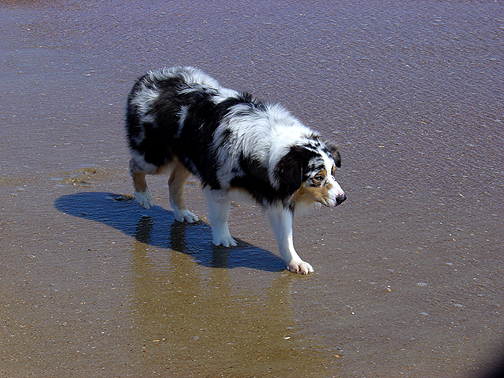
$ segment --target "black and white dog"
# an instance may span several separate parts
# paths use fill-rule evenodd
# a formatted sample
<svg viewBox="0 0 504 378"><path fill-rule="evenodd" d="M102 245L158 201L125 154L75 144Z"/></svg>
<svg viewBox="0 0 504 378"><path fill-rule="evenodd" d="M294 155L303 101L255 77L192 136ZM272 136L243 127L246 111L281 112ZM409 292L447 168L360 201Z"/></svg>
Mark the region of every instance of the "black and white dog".
<svg viewBox="0 0 504 378"><path fill-rule="evenodd" d="M128 97L126 126L131 155L130 168L137 201L145 208L152 207L152 197L145 179L146 174L170 173L169 182L170 201L177 221L195 222L199 219L186 207L183 197L184 185L191 173L201 181L208 204L214 245L236 246L227 227L232 193L244 193L263 206L275 234L280 252L290 271L305 274L313 271L311 265L300 259L293 246L292 219L294 211L317 202L330 207L340 205L347 197L334 177L335 169L341 165L340 155L335 146L323 142L318 134L303 125L281 106L257 101L250 95L221 87L218 82L199 70L191 67L175 67L149 72L137 81Z"/></svg>

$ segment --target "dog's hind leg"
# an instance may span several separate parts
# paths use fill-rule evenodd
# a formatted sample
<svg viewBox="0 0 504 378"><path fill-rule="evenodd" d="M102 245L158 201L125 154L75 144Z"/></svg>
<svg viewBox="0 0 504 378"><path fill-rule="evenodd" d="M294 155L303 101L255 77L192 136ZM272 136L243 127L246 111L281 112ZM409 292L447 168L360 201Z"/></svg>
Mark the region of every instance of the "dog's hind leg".
<svg viewBox="0 0 504 378"><path fill-rule="evenodd" d="M197 222L199 220L197 216L187 209L183 196L184 192L184 186L186 181L190 175L190 172L181 164L177 162L174 167L168 182L169 186L170 202L174 212L175 219L180 222L184 222L185 221L189 223Z"/></svg>
<svg viewBox="0 0 504 378"><path fill-rule="evenodd" d="M151 208L153 204L152 197L145 178L146 173L140 170L135 162L131 158L130 163L130 173L132 177L133 181L134 190L134 194L137 201L141 206L147 209Z"/></svg>
<svg viewBox="0 0 504 378"><path fill-rule="evenodd" d="M227 192L222 190L212 190L207 187L204 191L206 196L212 230L213 244L217 246L221 245L225 247L236 246L237 244L230 234L228 225L228 221L231 201Z"/></svg>

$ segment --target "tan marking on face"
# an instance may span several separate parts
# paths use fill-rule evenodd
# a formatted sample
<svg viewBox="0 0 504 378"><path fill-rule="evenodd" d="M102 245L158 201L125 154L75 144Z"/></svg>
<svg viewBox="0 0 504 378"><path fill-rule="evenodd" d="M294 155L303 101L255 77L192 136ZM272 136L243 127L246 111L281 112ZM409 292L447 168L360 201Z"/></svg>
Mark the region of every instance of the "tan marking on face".
<svg viewBox="0 0 504 378"><path fill-rule="evenodd" d="M313 186L303 182L300 188L295 192L293 198L295 202L303 202L307 204L311 204L315 202L318 202L324 205L328 206L330 197L329 192L333 187L331 183L327 182L318 186ZM323 169L314 176L323 175L324 179L327 174L326 169ZM317 180L312 180L315 182Z"/></svg>
<svg viewBox="0 0 504 378"><path fill-rule="evenodd" d="M316 177L321 176L325 179L327 175L327 171L324 169L322 169L314 176L313 181L316 184L321 184L323 180L319 180L321 181L315 179Z"/></svg>
<svg viewBox="0 0 504 378"><path fill-rule="evenodd" d="M337 166L333 165L331 171L331 175L334 176L335 174L336 167Z"/></svg>

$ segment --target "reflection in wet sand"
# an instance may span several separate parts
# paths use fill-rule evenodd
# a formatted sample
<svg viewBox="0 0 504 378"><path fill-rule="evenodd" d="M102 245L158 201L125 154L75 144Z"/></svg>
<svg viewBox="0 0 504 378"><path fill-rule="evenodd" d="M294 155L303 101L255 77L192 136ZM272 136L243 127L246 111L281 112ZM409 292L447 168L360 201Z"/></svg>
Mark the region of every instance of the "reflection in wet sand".
<svg viewBox="0 0 504 378"><path fill-rule="evenodd" d="M134 295L132 302L133 320L139 340L132 356L148 369L186 375L225 376L262 376L268 373L285 374L294 373L298 376L318 376L333 375L334 371L327 369L336 358L306 334L294 319L291 310L291 286L296 278L287 273L281 274L274 279L270 287L259 290L248 287L241 287L239 282L234 282L229 269L196 269L188 254L172 252L165 264L155 260L148 245L153 226L152 218L145 217L140 219L136 229L136 241L133 249L132 267L134 275ZM173 250L185 252L187 248L185 238L186 224L174 223L170 230L170 241ZM226 267L227 253L225 249L214 247L211 266Z"/></svg>

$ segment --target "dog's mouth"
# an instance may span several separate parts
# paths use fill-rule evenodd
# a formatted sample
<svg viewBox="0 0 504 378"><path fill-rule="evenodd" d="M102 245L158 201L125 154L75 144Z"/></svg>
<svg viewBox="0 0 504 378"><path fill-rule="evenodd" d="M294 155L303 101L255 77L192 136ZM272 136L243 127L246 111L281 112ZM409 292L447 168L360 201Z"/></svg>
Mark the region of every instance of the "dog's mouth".
<svg viewBox="0 0 504 378"><path fill-rule="evenodd" d="M345 201L346 200L346 196L345 193L344 193L335 197L335 199L329 202L326 206L333 207L335 207L339 205Z"/></svg>

